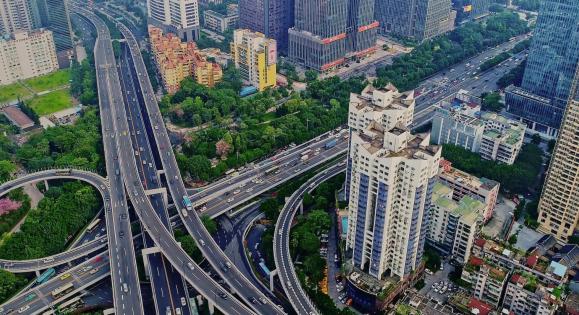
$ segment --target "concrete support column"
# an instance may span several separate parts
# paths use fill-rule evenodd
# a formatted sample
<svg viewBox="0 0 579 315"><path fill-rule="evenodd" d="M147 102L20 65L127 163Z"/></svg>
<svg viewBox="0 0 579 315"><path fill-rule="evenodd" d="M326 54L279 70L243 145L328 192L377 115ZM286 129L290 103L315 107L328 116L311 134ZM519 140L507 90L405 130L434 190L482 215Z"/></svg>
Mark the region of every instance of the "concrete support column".
<svg viewBox="0 0 579 315"><path fill-rule="evenodd" d="M209 300L208 301L208 306L209 312L210 314L214 314L215 312L215 306L213 302Z"/></svg>
<svg viewBox="0 0 579 315"><path fill-rule="evenodd" d="M273 292L274 290L274 278L277 274L277 269L270 272L269 287L270 292Z"/></svg>
<svg viewBox="0 0 579 315"><path fill-rule="evenodd" d="M300 211L300 215L303 215L303 202L302 200L298 206Z"/></svg>
<svg viewBox="0 0 579 315"><path fill-rule="evenodd" d="M149 269L149 254L159 253L160 251L161 250L157 247L149 247L151 248L146 248L142 249L142 253L144 266L145 273L147 278L150 278Z"/></svg>
<svg viewBox="0 0 579 315"><path fill-rule="evenodd" d="M39 270L37 270L35 271L36 277L39 277L41 274Z"/></svg>
<svg viewBox="0 0 579 315"><path fill-rule="evenodd" d="M44 180L45 190L48 191L49 187L48 181L46 180Z"/></svg>

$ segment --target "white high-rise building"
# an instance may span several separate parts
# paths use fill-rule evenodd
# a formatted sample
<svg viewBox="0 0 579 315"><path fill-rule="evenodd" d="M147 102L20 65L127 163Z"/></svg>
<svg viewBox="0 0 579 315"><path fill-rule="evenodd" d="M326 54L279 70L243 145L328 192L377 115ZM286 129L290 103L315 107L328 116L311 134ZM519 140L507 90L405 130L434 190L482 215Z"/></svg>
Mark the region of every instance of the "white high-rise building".
<svg viewBox="0 0 579 315"><path fill-rule="evenodd" d="M199 15L198 0L147 0L147 6L149 23L161 28L165 32L169 32L174 33L180 37L183 41L192 41L199 38Z"/></svg>
<svg viewBox="0 0 579 315"><path fill-rule="evenodd" d="M0 0L0 36L3 35L13 33L18 30L27 31L34 29L34 20L31 13L29 0Z"/></svg>
<svg viewBox="0 0 579 315"><path fill-rule="evenodd" d="M33 32L18 31L13 34L13 38L6 39L0 38L0 78L0 85L9 84L18 81L50 73L59 69L58 63L52 31L41 29Z"/></svg>
<svg viewBox="0 0 579 315"><path fill-rule="evenodd" d="M412 120L415 102L413 91L401 93L390 84L384 89L376 89L371 86L366 87L361 94L351 94L349 110L350 144L347 176L349 200L349 227L347 241L347 248L352 250L352 262L355 267L365 270L374 277L380 279L384 276L397 276L403 279L420 265L422 257L428 222L428 212L441 154L441 147L429 144L429 134L412 135L408 127Z"/></svg>

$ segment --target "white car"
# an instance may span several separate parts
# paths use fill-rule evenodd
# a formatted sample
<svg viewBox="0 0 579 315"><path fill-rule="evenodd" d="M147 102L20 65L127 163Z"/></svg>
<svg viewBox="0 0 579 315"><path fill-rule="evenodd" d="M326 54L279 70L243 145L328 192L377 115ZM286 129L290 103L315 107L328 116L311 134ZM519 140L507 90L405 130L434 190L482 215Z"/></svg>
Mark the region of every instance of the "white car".
<svg viewBox="0 0 579 315"><path fill-rule="evenodd" d="M227 202L230 203L234 201L234 198L231 198L227 199Z"/></svg>

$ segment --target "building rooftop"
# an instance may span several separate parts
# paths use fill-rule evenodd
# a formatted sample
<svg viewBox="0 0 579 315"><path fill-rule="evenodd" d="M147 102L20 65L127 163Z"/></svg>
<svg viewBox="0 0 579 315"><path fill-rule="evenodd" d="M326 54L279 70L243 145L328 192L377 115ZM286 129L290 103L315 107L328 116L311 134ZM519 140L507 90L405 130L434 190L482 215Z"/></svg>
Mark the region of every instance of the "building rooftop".
<svg viewBox="0 0 579 315"><path fill-rule="evenodd" d="M433 197L432 197L434 204L447 210L454 215L461 218L466 223L474 224L478 221L479 217L484 209L485 205L481 202L466 195L464 196L457 202L452 199L452 189L449 187L441 183L435 183L433 190Z"/></svg>
<svg viewBox="0 0 579 315"><path fill-rule="evenodd" d="M475 176L465 172L452 167L452 165L450 161L442 159L440 163L440 169L439 174L441 177L446 178L455 182L459 182L461 185L469 187L473 189L477 189L481 188L485 190L491 190L500 185L497 181L485 178L479 178Z"/></svg>
<svg viewBox="0 0 579 315"><path fill-rule="evenodd" d="M361 110L376 111L378 112L387 110L406 109L414 105L414 91L400 92L391 84L389 84L385 87L381 89L377 89L369 83L360 94L356 94L352 93L350 97L350 102L355 104L356 109Z"/></svg>
<svg viewBox="0 0 579 315"><path fill-rule="evenodd" d="M486 112L481 114L481 118L484 123L485 121L485 127L484 136L497 139L499 138L503 138L503 141L508 144L513 145L521 141L524 137L526 126L522 123L516 121L510 120L503 116L496 113L490 112ZM501 131L493 126L500 125L501 127Z"/></svg>
<svg viewBox="0 0 579 315"><path fill-rule="evenodd" d="M34 126L34 121L27 116L24 112L22 112L18 106L5 106L2 110L6 117L16 126L21 129L25 129Z"/></svg>
<svg viewBox="0 0 579 315"><path fill-rule="evenodd" d="M567 267L553 260L549 266L549 271L553 274L561 278L562 278L566 275L567 269Z"/></svg>

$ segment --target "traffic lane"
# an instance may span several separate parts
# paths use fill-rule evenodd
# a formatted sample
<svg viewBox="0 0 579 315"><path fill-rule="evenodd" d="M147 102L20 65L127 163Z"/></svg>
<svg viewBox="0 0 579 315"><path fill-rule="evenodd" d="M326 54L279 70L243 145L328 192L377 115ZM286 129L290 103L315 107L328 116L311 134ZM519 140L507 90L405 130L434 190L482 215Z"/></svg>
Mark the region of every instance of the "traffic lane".
<svg viewBox="0 0 579 315"><path fill-rule="evenodd" d="M436 82L441 80L445 77L452 81L453 80L465 78L464 71L468 72L473 71L478 72L477 67L485 61L489 59L513 48L514 46L528 37L527 35L519 35L514 41L505 43L484 51L478 55L453 66L449 69L442 70L437 74L420 84L417 90L419 90L435 85ZM430 91L421 94L417 98L419 99L428 95ZM471 66L467 66L468 63Z"/></svg>
<svg viewBox="0 0 579 315"><path fill-rule="evenodd" d="M76 266L61 274L55 276L50 280L32 289L18 295L0 306L5 311L12 309L16 311L28 305L30 308L24 312L39 312L47 308L56 301L63 299L61 298L53 299L51 292L60 287L73 282L74 288L81 288L85 283L89 283L108 275L109 270L108 260L106 254L102 254L100 261L89 260ZM27 298L31 293L35 293L35 297L27 300ZM82 271L89 266L91 271ZM62 279L67 273L71 275ZM93 268L97 271L92 272Z"/></svg>
<svg viewBox="0 0 579 315"><path fill-rule="evenodd" d="M146 189L152 189L159 188L160 179L157 176L157 170L142 116L140 113L140 100L132 70L129 64L130 58L128 54L128 49L123 44L123 50L122 71L122 80L125 86L126 112L131 118L130 131L133 138L134 149L136 156L141 158L142 164L140 163L139 173L141 180ZM187 305L188 296L186 294L185 286L182 278L168 265L160 254L151 255L151 263L150 268L152 272L157 271L156 276L152 278L153 282L153 290L158 313L164 312L169 309L176 314L176 308L180 308L181 314L185 315L189 314L189 309ZM163 223L170 231L172 230L170 225L164 201L159 194L148 196L159 217ZM182 297L187 302L182 306Z"/></svg>
<svg viewBox="0 0 579 315"><path fill-rule="evenodd" d="M341 137L336 138L329 135L330 132L335 132L335 129L308 141L293 148L290 148L288 152L284 151L270 158L268 158L254 165L253 169L246 169L238 175L234 176L229 175L225 179L207 186L200 192L196 193L189 197L197 204L204 202L204 199L213 198L215 194L218 194L231 187L231 185L245 183L258 176L269 168L277 165L291 161L300 156L305 151L309 149L314 150L319 149L317 148L323 149L326 144L329 140L334 139L337 141L336 148L341 149L342 147L347 148L348 140Z"/></svg>
<svg viewBox="0 0 579 315"><path fill-rule="evenodd" d="M113 290L116 308L119 313L126 308L124 304L124 293L119 283L125 283L129 286L130 312L135 313L143 313L140 292L136 270L134 250L130 241L122 240L124 233L130 233L130 228L127 228L128 216L126 205L120 200L125 200L123 186L118 176L112 176L111 186L115 188L115 192L120 191L122 195L115 203L119 204L114 215L110 213L109 218L113 220L108 227L109 242L115 245L115 252L110 248ZM110 104L120 100L111 88L111 81L115 79L115 60L111 60L112 52L112 46L108 32L102 21L90 13L84 12L85 16L90 19L98 30L99 36L95 50L95 61L97 65L97 74L100 78L98 88L101 110L101 119L105 121L102 126L107 126L116 131L115 120L112 116L113 111ZM114 149L118 145L116 136L114 142L106 142L105 147L108 174L116 174L115 170L110 167L112 155L118 155ZM125 270L121 270L121 254ZM116 213L120 214L119 222L115 219ZM116 170L120 167L115 158ZM118 246L122 246L123 250L119 253ZM123 277L124 271L126 271L127 276ZM127 252L126 247L131 248ZM118 77L116 81L118 87ZM114 193L113 197L118 196Z"/></svg>
<svg viewBox="0 0 579 315"><path fill-rule="evenodd" d="M217 268L219 265L214 256L208 256L213 254L213 248L217 253L217 257L219 258L219 262L228 261L225 256L203 226L201 220L196 214L187 217L181 216L190 234L193 234L195 230L199 233L200 230L204 232L203 238L209 242L211 251L209 255L203 246L201 250L211 263ZM242 293L247 293L261 295L253 285L246 279L234 268L230 268L228 274L234 276L232 281L221 272L220 274L228 283L232 287L239 283L236 289L239 294L248 304L252 300ZM169 176L175 176L179 179L168 185L173 196L178 196L185 195L186 191L177 168L175 158L171 159L162 159L165 172L169 173ZM266 304L257 304L255 302L250 306L261 313L279 313L277 307ZM155 137L158 143L163 143L168 146L168 138L166 132ZM149 113L154 112L159 116L158 107L147 106ZM149 80L143 74L147 72L143 71L139 73L139 80ZM150 90L150 81L145 84L140 84ZM144 65L141 58L137 64L144 69ZM162 138L164 142L159 142L158 138ZM164 130L162 124L159 129ZM220 268L215 269L220 273ZM140 56L138 52L133 54ZM187 218L189 218L189 224L187 224ZM240 280L245 283L242 286ZM147 93L144 98L147 99ZM156 135L159 133L153 133Z"/></svg>
<svg viewBox="0 0 579 315"><path fill-rule="evenodd" d="M295 273L289 251L289 239L291 224L305 192L311 191L321 183L329 178L338 174L344 170L344 163L342 162L329 168L318 174L308 181L292 194L284 207L276 225L274 237L274 255L277 269L280 270L280 279L285 292L291 296L290 300L298 313L307 313L315 311L315 307L303 290Z"/></svg>
<svg viewBox="0 0 579 315"><path fill-rule="evenodd" d="M298 176L334 156L346 151L341 147L345 145L337 146L330 149L326 150L320 148L319 155L313 155L315 151L312 151L312 157L305 161L297 159L281 164L284 161L280 161L278 172L269 175L265 175L261 178L262 182L257 183L244 181L236 186L230 185L227 191L224 191L223 194L214 196L211 200L206 203L206 209L199 212L210 217L215 217L244 202L251 199L264 192L269 190L283 182ZM236 194L234 193L240 191Z"/></svg>
<svg viewBox="0 0 579 315"><path fill-rule="evenodd" d="M415 116L419 115L422 111L426 110L432 105L457 92L458 90L463 89L472 93L472 90L477 90L477 92L490 92L496 88L496 83L500 78L503 75L523 61L519 59L519 61L511 63L511 62L501 64L479 75L478 80L475 76L467 78L455 84L450 84L445 88L444 92L430 98L422 98L417 101L415 109Z"/></svg>

